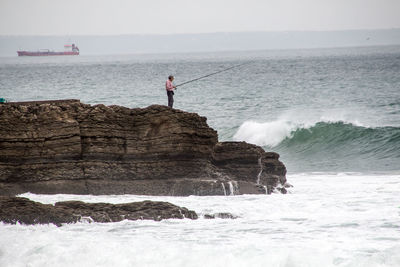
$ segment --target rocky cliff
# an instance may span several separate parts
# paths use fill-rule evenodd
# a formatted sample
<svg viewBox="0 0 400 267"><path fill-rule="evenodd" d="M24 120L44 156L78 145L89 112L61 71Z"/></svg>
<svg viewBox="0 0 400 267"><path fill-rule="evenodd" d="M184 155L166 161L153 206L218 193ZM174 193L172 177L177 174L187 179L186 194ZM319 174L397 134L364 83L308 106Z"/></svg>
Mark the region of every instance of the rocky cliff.
<svg viewBox="0 0 400 267"><path fill-rule="evenodd" d="M191 113L156 105L141 109L131 109L119 106L90 105L84 104L77 100L61 100L53 101L8 103L0 105L0 195L12 195L29 191L35 193L110 194L179 195L214 195L273 192L276 188L285 193L286 169L276 153L266 152L260 147L242 142L218 142L217 132L208 126L204 117Z"/></svg>

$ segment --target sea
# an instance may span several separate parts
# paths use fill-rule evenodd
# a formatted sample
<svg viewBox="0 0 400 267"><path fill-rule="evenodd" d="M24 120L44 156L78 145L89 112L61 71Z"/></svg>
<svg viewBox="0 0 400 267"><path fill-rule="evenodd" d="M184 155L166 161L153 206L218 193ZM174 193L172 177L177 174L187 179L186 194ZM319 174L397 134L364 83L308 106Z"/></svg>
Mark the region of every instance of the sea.
<svg viewBox="0 0 400 267"><path fill-rule="evenodd" d="M87 104L120 105L133 108L168 104L164 85L168 75L175 75L175 85L229 68L234 68L176 88L174 108L207 116L207 123L218 132L220 141L245 141L279 153L281 161L286 165L288 182L293 185L286 194L170 197L166 196L116 195L43 195L28 193L20 195L42 203L72 200L95 202L121 203L144 200L166 201L197 211L199 220L173 219L158 222L146 220L111 223L94 223L87 220L59 227L52 225L11 225L0 223L0 266L276 266L282 267L321 266L371 267L400 266L400 46L376 46L290 50L279 50L166 54L146 54L87 56L57 57L0 57L0 96L10 101L25 101L59 99L78 99ZM236 219L205 219L204 214L227 212L236 215Z"/></svg>

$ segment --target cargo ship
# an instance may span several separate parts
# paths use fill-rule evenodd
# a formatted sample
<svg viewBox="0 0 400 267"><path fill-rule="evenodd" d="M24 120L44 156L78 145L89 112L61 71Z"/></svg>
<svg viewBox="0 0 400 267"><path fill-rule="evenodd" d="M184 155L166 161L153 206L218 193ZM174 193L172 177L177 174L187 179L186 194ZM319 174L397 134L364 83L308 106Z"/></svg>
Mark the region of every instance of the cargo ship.
<svg viewBox="0 0 400 267"><path fill-rule="evenodd" d="M60 52L52 51L48 50L50 49L42 49L38 51L17 51L19 57L20 56L53 56L72 55L79 55L79 48L74 44L71 45L67 44L68 45L64 45L64 51L58 51Z"/></svg>

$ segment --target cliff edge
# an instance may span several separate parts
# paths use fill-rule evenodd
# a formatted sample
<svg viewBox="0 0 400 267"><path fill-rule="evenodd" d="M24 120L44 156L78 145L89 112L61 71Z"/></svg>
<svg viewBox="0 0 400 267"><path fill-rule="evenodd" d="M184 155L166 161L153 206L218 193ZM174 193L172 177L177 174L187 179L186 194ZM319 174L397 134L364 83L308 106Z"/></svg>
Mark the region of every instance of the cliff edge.
<svg viewBox="0 0 400 267"><path fill-rule="evenodd" d="M9 103L0 104L0 195L13 195L29 191L33 193L108 194L173 195L179 196L190 195L260 194L270 193L276 190L286 193L286 170L277 153L265 151L260 147L243 142L218 142L217 132L208 126L205 117L159 105L131 109L120 106L88 105L76 100L46 101Z"/></svg>

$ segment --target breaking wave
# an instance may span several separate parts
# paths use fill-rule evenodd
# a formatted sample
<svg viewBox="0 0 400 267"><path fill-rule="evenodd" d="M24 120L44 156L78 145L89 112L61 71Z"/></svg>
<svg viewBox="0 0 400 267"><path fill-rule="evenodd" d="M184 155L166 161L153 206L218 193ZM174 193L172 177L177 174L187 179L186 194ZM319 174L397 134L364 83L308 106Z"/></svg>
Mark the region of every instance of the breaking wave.
<svg viewBox="0 0 400 267"><path fill-rule="evenodd" d="M336 166L343 167L347 170L393 170L398 169L400 160L400 127L387 126L383 127L367 127L360 124L341 121L320 121L308 125L304 124L298 124L288 121L279 120L271 122L261 123L251 121L247 121L242 124L234 136L234 139L238 141L244 141L262 146L268 149L272 149L284 156L291 162L296 161L295 169L311 171L320 171L317 166L325 170L330 170L328 165L335 168L331 170L337 170Z"/></svg>

